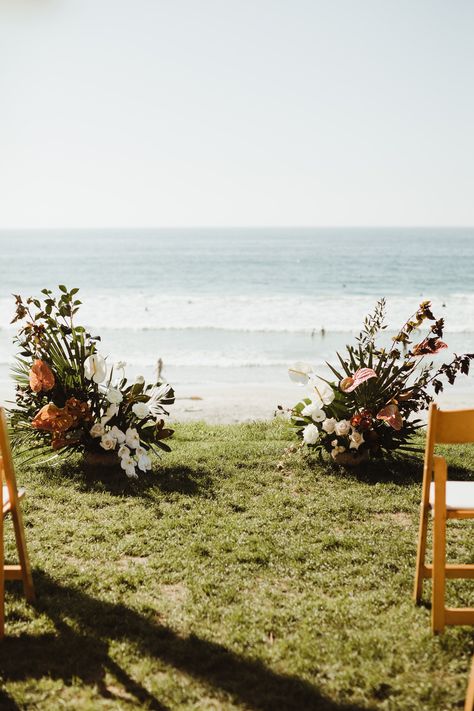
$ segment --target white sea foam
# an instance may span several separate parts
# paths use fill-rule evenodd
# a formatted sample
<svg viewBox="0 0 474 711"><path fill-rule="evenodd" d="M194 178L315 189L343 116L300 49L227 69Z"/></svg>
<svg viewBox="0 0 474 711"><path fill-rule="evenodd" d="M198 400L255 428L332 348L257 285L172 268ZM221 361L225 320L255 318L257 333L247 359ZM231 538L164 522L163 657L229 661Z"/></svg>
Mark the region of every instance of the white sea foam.
<svg viewBox="0 0 474 711"><path fill-rule="evenodd" d="M366 314L373 309L375 300L373 296L350 295L340 291L333 296L320 296L308 297L291 295L285 296L205 296L163 295L141 292L83 292L80 321L96 331L123 330L127 331L169 329L214 329L255 332L262 331L288 333L335 332L348 333L358 331ZM446 318L446 333L465 333L474 332L474 294L459 294L432 297L436 316ZM414 312L423 297L419 295L394 296L387 300L389 328L396 329ZM0 329L14 329L9 325L13 308L13 299L4 297L0 301Z"/></svg>

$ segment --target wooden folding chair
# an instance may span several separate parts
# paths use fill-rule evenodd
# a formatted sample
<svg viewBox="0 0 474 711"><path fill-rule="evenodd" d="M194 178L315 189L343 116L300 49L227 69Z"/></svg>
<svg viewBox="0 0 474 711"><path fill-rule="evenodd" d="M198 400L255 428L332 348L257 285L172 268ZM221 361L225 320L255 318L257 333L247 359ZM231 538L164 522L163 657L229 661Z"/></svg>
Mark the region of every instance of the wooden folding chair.
<svg viewBox="0 0 474 711"><path fill-rule="evenodd" d="M465 701L464 711L474 711L474 659L473 657L470 674L466 696Z"/></svg>
<svg viewBox="0 0 474 711"><path fill-rule="evenodd" d="M22 515L19 501L25 494L23 489L18 490L8 435L5 414L2 408L0 408L0 504L2 512L0 519L0 637L4 636L4 580L21 579L23 583L24 593L27 600L33 602L35 598L34 588L29 560L26 545ZM4 519L10 513L12 518L19 561L19 565L5 565L4 554Z"/></svg>
<svg viewBox="0 0 474 711"><path fill-rule="evenodd" d="M434 404L430 404L424 467L414 594L415 602L419 603L421 599L423 580L432 577L432 632L442 633L446 625L474 625L474 608L445 608L445 578L474 578L474 565L446 564L446 519L463 519L474 518L474 481L447 481L447 464L445 458L434 455L434 444L474 443L474 410L442 411ZM433 561L431 565L425 564L426 544L429 512L433 512Z"/></svg>

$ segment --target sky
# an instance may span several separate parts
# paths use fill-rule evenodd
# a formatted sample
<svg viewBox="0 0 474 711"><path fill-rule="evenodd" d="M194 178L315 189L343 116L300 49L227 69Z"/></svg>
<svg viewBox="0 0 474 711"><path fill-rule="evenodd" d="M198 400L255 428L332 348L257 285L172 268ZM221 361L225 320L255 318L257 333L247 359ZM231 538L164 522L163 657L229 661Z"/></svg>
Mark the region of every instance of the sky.
<svg viewBox="0 0 474 711"><path fill-rule="evenodd" d="M470 0L0 0L0 228L221 226L434 225L474 225L474 2Z"/></svg>

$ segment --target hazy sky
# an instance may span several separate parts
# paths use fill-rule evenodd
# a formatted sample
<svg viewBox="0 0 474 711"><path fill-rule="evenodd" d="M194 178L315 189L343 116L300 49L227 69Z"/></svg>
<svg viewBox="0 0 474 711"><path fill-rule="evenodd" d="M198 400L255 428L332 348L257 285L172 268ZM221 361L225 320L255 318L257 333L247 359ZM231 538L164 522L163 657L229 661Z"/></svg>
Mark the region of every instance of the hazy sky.
<svg viewBox="0 0 474 711"><path fill-rule="evenodd" d="M473 225L474 217L474 0L0 0L0 227L23 226L316 225Z"/></svg>

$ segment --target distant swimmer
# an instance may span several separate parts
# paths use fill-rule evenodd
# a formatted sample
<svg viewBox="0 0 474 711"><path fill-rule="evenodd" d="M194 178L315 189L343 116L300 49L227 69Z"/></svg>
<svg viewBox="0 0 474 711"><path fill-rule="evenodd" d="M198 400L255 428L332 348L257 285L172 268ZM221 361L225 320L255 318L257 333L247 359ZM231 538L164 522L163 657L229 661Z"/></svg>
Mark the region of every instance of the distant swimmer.
<svg viewBox="0 0 474 711"><path fill-rule="evenodd" d="M159 358L157 362L157 367L156 365L157 373L157 379L160 380L164 364L162 358Z"/></svg>
<svg viewBox="0 0 474 711"><path fill-rule="evenodd" d="M326 332L324 327L322 327L321 330L321 335L324 339L325 335Z"/></svg>

